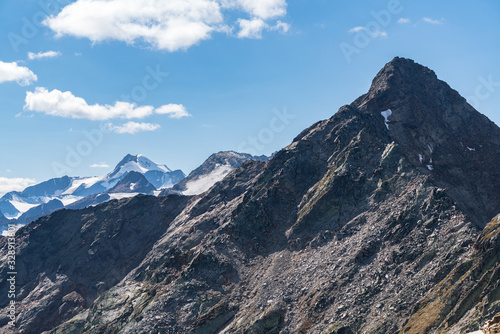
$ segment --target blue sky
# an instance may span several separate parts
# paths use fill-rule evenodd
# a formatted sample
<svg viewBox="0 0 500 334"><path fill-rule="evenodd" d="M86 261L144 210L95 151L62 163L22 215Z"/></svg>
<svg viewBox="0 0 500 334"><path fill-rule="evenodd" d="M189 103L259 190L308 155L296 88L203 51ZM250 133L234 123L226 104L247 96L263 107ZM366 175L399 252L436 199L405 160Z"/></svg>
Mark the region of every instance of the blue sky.
<svg viewBox="0 0 500 334"><path fill-rule="evenodd" d="M212 153L224 150L245 151L254 154L269 154L287 145L301 131L316 121L330 117L341 107L366 92L375 74L395 56L409 57L431 68L489 118L500 125L500 68L497 63L500 52L500 2L492 0L466 1L394 0L346 1L296 0L156 0L157 8L147 8L142 0L76 0L5 0L0 3L0 193L66 174L73 176L105 175L125 154L143 154L155 161L187 173L198 166Z"/></svg>

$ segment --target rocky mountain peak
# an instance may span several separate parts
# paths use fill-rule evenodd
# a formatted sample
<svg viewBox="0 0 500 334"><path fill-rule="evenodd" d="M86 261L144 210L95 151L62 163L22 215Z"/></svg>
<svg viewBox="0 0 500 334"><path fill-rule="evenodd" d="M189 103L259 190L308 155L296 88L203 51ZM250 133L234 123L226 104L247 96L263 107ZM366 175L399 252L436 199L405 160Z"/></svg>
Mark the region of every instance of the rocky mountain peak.
<svg viewBox="0 0 500 334"><path fill-rule="evenodd" d="M467 113L472 115L475 111L458 92L454 90L445 82L439 79L434 71L409 59L396 57L384 66L375 77L367 94L363 95L352 104L363 110L370 110L383 111L391 109L392 113L391 122L404 121L413 123L426 120L459 114L465 117ZM437 108L435 107L451 104L450 108ZM454 122L453 116L448 118L449 124ZM458 105L464 108L459 109L453 108ZM404 108L407 106L412 108Z"/></svg>
<svg viewBox="0 0 500 334"><path fill-rule="evenodd" d="M423 84L429 85L430 84L434 86L438 81L437 75L430 69L417 63L410 59L397 57L388 63L381 69L372 82L369 94L373 97L381 92L390 90L393 91L407 91L416 86L423 86Z"/></svg>
<svg viewBox="0 0 500 334"><path fill-rule="evenodd" d="M395 58L385 65L372 82L369 92L353 102L351 106L362 112L377 117L379 128L386 127L390 137L401 149L411 163L432 176L439 185L456 194L455 199L466 207L471 206L471 218L482 225L486 224L500 209L500 201L490 199L495 192L494 188L500 186L500 175L493 163L500 158L500 128L473 108L462 96L445 82L438 79L434 71L409 59ZM478 199L468 198L467 193L479 194L480 203L468 204ZM486 178L484 172L488 170Z"/></svg>
<svg viewBox="0 0 500 334"><path fill-rule="evenodd" d="M145 156L141 154L135 155L127 154L118 164L115 168L108 176L112 178L117 177L125 173L132 171L143 173L150 171L158 171L166 173L173 172L165 165L161 165L154 162L149 159Z"/></svg>

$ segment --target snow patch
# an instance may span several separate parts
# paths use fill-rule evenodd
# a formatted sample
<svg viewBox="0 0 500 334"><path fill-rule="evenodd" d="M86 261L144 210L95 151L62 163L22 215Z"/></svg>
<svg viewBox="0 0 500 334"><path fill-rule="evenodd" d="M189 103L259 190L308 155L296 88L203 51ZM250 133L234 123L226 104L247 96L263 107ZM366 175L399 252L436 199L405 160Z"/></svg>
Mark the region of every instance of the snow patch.
<svg viewBox="0 0 500 334"><path fill-rule="evenodd" d="M21 214L26 212L32 208L37 206L40 204L32 204L26 203L19 201L10 201L10 202ZM16 218L18 218L17 216ZM19 215L20 217L20 214Z"/></svg>
<svg viewBox="0 0 500 334"><path fill-rule="evenodd" d="M422 154L419 154L419 160L422 165L423 162L423 158Z"/></svg>
<svg viewBox="0 0 500 334"><path fill-rule="evenodd" d="M149 171L159 171L165 173L169 173L173 171L166 166L157 164L142 155L137 155L137 161L130 161L121 166L118 172L113 176L114 178L119 177L124 174L131 171L138 172L144 174Z"/></svg>
<svg viewBox="0 0 500 334"><path fill-rule="evenodd" d="M66 197L58 198L63 204L65 206L69 205L78 201L79 200L80 200L84 197L74 196L64 196Z"/></svg>
<svg viewBox="0 0 500 334"><path fill-rule="evenodd" d="M218 165L210 174L204 175L197 179L187 182L186 189L183 193L185 195L198 195L210 189L215 184L220 181L234 169L234 168L229 165Z"/></svg>
<svg viewBox="0 0 500 334"><path fill-rule="evenodd" d="M466 148L470 151L477 151L475 150L477 149L468 147Z"/></svg>
<svg viewBox="0 0 500 334"><path fill-rule="evenodd" d="M429 150L432 155L433 153L433 149L429 143L428 145L427 145Z"/></svg>
<svg viewBox="0 0 500 334"><path fill-rule="evenodd" d="M114 194L109 194L110 198L110 200L118 200L126 198L131 198L136 196L140 194L138 193L112 193Z"/></svg>
<svg viewBox="0 0 500 334"><path fill-rule="evenodd" d="M385 124L388 130L389 128L389 122L388 118L392 115L392 111L393 110L389 109L388 110L381 112L382 117L383 116L385 120Z"/></svg>
<svg viewBox="0 0 500 334"><path fill-rule="evenodd" d="M131 183L130 185L130 189L131 191L134 190L135 186L137 183Z"/></svg>
<svg viewBox="0 0 500 334"><path fill-rule="evenodd" d="M100 181L103 181L105 177L89 177L87 178L75 179L70 187L64 191L61 195L71 195L75 191L83 184L86 190L95 184Z"/></svg>
<svg viewBox="0 0 500 334"><path fill-rule="evenodd" d="M433 171L434 169L433 165L427 165L426 168L427 166L428 170Z"/></svg>

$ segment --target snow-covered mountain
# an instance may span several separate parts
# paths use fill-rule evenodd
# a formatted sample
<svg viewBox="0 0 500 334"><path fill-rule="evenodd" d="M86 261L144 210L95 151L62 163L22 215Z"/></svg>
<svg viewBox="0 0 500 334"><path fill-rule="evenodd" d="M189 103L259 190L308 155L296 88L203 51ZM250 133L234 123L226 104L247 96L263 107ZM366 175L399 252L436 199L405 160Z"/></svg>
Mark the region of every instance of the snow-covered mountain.
<svg viewBox="0 0 500 334"><path fill-rule="evenodd" d="M137 172L143 174L146 179L158 190L171 187L185 177L185 174L180 170L173 171L166 166L157 164L143 155L139 155L135 156L131 155L127 155L108 176L111 179L116 179L130 172Z"/></svg>
<svg viewBox="0 0 500 334"><path fill-rule="evenodd" d="M64 207L68 207L75 203L94 203L91 199L84 200L88 197L96 198L102 194L110 193L114 195L99 197L103 199L111 199L130 196L141 193L146 194L151 194L155 191L171 187L184 178L185 174L180 170L172 170L165 165L157 164L143 155L126 155L108 175L92 177L72 177L66 176L59 178L55 178L27 188L21 192L9 192L0 198L0 216L9 219L17 219L19 223L25 224L39 217Z"/></svg>
<svg viewBox="0 0 500 334"><path fill-rule="evenodd" d="M157 164L143 155L126 155L109 174L103 176L87 177L72 177L66 176L49 180L27 188L21 192L10 192L0 198L0 233L5 230L8 223L27 224L38 218L63 208L72 209L79 209L100 204L110 200L131 197L141 194L154 194L164 196L171 194L180 194L188 196L198 195L208 190L247 160L267 161L269 158L265 156L256 157L248 154L227 151L213 154L199 167L192 171L188 177L180 170L172 170L165 165Z"/></svg>
<svg viewBox="0 0 500 334"><path fill-rule="evenodd" d="M231 172L248 160L266 161L270 158L266 156L253 156L249 154L235 152L233 151L225 151L213 154L212 154L202 165L191 172L187 177L175 184L172 188L166 189L159 195L166 195L175 193L189 196L201 194L208 190L214 185L221 180Z"/></svg>

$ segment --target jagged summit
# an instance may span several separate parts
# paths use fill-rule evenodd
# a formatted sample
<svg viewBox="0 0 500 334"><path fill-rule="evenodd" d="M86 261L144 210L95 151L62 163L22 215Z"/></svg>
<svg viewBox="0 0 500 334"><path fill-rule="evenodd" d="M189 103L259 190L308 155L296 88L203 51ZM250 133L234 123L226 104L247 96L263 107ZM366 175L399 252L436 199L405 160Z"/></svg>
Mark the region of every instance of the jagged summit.
<svg viewBox="0 0 500 334"><path fill-rule="evenodd" d="M119 175L130 171L134 171L142 173L149 171L160 171L166 173L173 172L165 165L156 164L145 156L141 154L135 155L127 154L118 164L114 170L110 175L111 177L115 177Z"/></svg>
<svg viewBox="0 0 500 334"><path fill-rule="evenodd" d="M405 58L396 57L384 66L379 72L373 80L370 90L371 97L379 92L390 89L402 90L406 90L416 85L420 86L424 83L434 85L439 80L435 72L428 68L415 62L414 60Z"/></svg>
<svg viewBox="0 0 500 334"><path fill-rule="evenodd" d="M361 109L373 108L384 109L391 108L395 109L405 103L416 102L419 98L426 97L418 103L423 104L428 100L435 98L444 98L449 102L466 102L463 98L445 82L438 79L436 73L427 67L421 65L410 59L396 57L382 68L375 77L368 92L353 102L353 105Z"/></svg>
<svg viewBox="0 0 500 334"><path fill-rule="evenodd" d="M494 123L474 109L458 92L450 87L446 82L439 80L434 71L411 60L397 57L387 64L383 68L375 77L368 93L362 96L352 103L350 106L378 118L379 127L385 125L391 139L399 145L410 162L431 174L441 187L449 189L455 200L470 208L471 218L481 225L486 224L500 209L500 200L493 196L500 185L500 173L494 164L500 157L500 130ZM472 192L480 195L476 198L470 198L466 194Z"/></svg>

